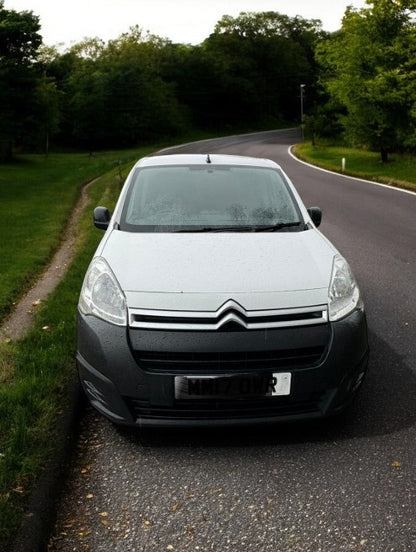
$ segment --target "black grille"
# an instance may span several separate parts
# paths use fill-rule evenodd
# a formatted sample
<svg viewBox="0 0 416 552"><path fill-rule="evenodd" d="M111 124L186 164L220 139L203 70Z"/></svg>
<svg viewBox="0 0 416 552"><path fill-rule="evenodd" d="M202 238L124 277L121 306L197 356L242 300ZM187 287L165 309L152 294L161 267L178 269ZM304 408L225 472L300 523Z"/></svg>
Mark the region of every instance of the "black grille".
<svg viewBox="0 0 416 552"><path fill-rule="evenodd" d="M277 417L300 415L320 414L325 410L326 398L326 393L309 393L297 396L266 398L260 401L232 400L216 401L218 400L176 401L174 407L152 406L145 402L128 397L123 397L134 419L138 418L168 420L202 420L249 419Z"/></svg>
<svg viewBox="0 0 416 552"><path fill-rule="evenodd" d="M137 363L143 371L162 373L178 373L229 372L235 372L255 370L298 369L318 365L325 352L325 346L317 346L284 350L235 352L166 352L144 351L133 351Z"/></svg>

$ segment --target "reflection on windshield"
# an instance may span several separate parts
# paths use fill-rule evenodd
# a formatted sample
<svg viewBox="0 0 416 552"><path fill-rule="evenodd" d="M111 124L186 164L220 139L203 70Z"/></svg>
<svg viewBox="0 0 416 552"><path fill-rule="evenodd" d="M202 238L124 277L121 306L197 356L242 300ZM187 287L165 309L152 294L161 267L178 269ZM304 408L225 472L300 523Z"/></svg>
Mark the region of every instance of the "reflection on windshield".
<svg viewBox="0 0 416 552"><path fill-rule="evenodd" d="M136 231L172 231L211 228L233 229L290 225L299 220L300 216L281 173L277 170L259 167L236 166L219 168L202 166L167 166L163 167L146 167L137 172L130 188L123 211L121 225L126 229Z"/></svg>

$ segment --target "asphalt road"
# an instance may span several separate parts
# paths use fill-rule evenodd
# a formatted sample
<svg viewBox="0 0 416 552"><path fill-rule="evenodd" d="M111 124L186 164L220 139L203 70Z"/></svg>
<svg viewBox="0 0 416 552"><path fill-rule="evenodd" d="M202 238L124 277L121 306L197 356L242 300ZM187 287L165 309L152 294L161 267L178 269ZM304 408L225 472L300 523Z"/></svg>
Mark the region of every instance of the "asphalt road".
<svg viewBox="0 0 416 552"><path fill-rule="evenodd" d="M368 375L358 400L343 418L323 422L241 430L139 432L119 429L88 409L66 492L58 508L59 518L49 552L205 551L342 552L414 552L416 548L416 296L416 194L410 194L320 171L300 163L289 156L287 147L299 139L295 130L221 139L183 146L175 151L244 154L271 158L280 163L296 185L307 206L320 205L324 214L321 229L350 261L365 298L370 332L371 357Z"/></svg>

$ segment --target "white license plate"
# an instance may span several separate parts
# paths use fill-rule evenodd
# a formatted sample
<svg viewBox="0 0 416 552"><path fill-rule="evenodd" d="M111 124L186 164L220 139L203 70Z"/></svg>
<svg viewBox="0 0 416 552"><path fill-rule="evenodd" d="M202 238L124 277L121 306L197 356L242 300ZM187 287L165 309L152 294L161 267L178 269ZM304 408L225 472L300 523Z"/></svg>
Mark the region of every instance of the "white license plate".
<svg viewBox="0 0 416 552"><path fill-rule="evenodd" d="M255 375L251 374L218 376L175 376L175 398L179 400L194 399L231 399L246 398L257 399L265 397L270 397L290 395L291 387L291 373L272 373Z"/></svg>

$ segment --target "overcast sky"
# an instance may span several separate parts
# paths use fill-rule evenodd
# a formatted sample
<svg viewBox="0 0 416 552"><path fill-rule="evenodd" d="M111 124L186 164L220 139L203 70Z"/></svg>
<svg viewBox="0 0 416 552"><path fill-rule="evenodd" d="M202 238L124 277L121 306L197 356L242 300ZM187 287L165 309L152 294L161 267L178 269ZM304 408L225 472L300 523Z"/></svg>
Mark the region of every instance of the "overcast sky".
<svg viewBox="0 0 416 552"><path fill-rule="evenodd" d="M275 11L291 16L299 15L307 19L317 18L322 21L324 30L333 31L340 28L342 17L348 4L358 9L365 6L365 0L5 0L4 8L19 11L28 10L39 16L42 28L41 33L46 44L53 45L63 43L66 47L87 37L98 37L106 41L118 37L122 32L127 32L131 26L137 25L144 30L179 43L199 44L213 32L216 23L225 14L236 16L242 11Z"/></svg>

